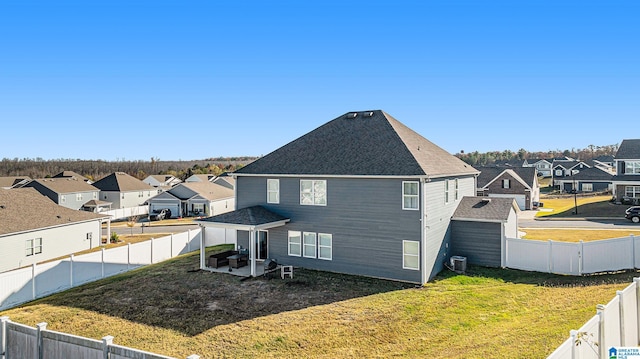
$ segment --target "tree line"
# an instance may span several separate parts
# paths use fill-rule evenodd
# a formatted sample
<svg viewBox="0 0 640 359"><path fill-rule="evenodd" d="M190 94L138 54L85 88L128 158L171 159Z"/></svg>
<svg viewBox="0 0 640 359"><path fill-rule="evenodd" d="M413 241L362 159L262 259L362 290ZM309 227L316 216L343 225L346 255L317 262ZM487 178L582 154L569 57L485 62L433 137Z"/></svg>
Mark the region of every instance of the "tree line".
<svg viewBox="0 0 640 359"><path fill-rule="evenodd" d="M250 157L223 157L200 160L178 161L164 161L153 157L148 161L143 160L123 161L90 160L72 159L55 159L45 160L41 158L33 158L13 159L3 158L0 162L0 176L27 176L34 179L51 177L63 171L73 171L91 180L96 181L114 172L124 172L141 180L150 175L165 174L174 176L183 180L194 174L210 174L219 175L225 172L232 172L257 159L257 157Z"/></svg>
<svg viewBox="0 0 640 359"><path fill-rule="evenodd" d="M551 150L547 151L530 152L522 148L515 152L510 150L496 151L481 153L477 151L467 153L461 152L455 155L472 166L485 166L493 164L497 162L513 162L534 159L550 159L562 157L564 156L583 161L590 160L600 156L615 156L619 145L615 144L612 145L600 146L590 145L582 149Z"/></svg>

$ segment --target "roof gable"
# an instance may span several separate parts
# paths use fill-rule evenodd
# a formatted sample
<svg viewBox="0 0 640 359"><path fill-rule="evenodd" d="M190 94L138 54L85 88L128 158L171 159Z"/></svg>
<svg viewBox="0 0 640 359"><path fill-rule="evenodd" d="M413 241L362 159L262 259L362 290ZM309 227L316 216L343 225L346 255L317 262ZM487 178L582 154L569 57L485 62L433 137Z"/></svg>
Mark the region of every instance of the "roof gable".
<svg viewBox="0 0 640 359"><path fill-rule="evenodd" d="M88 183L83 180L83 178L71 177L59 177L57 178L53 178L37 179L28 184L27 187L32 187L34 182L56 193L63 194L68 193L95 192L99 191L99 189Z"/></svg>
<svg viewBox="0 0 640 359"><path fill-rule="evenodd" d="M630 159L640 159L640 139L624 139L620 145L615 156L615 160Z"/></svg>
<svg viewBox="0 0 640 359"><path fill-rule="evenodd" d="M501 222L507 222L512 211L518 214L519 210L517 204L514 198L474 197L464 196L451 219L458 220L486 221Z"/></svg>
<svg viewBox="0 0 640 359"><path fill-rule="evenodd" d="M177 185L168 191L170 193L176 197L184 200L198 196L208 200L217 200L234 197L235 193L234 190L228 188L221 185L206 181L204 182L184 182Z"/></svg>
<svg viewBox="0 0 640 359"><path fill-rule="evenodd" d="M437 146L384 112L377 111L353 112L342 115L238 170L236 174L323 175L384 176L424 176L435 177L478 173L474 168Z"/></svg>
<svg viewBox="0 0 640 359"><path fill-rule="evenodd" d="M155 190L155 188L123 172L115 172L92 184L102 191L121 192L148 190Z"/></svg>

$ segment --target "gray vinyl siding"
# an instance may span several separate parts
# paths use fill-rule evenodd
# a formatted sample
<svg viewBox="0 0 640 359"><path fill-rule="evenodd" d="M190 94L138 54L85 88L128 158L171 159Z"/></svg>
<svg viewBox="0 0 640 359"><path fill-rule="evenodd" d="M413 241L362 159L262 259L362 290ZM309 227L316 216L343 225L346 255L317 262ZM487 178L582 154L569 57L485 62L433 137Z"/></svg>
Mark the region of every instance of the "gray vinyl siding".
<svg viewBox="0 0 640 359"><path fill-rule="evenodd" d="M445 180L450 179L450 186L454 186L454 178L445 178L431 181L424 184L424 195L426 199L425 206L426 218L425 239L426 247L424 251L424 257L423 262L426 270L425 274L426 276L425 281L430 280L444 268L444 261L451 255L448 253L450 237L450 220L458 205L460 200L465 196L475 196L475 179L473 176L458 178L458 200L455 199L455 188L451 189L449 202L445 204Z"/></svg>
<svg viewBox="0 0 640 359"><path fill-rule="evenodd" d="M280 178L280 204L267 204L266 177L242 177L237 179L237 208L243 208L254 205L260 205L291 219L290 223L282 227L269 230L269 256L280 263L314 269L421 283L421 274L419 270L402 269L402 240L420 241L420 210L402 210L402 179L358 179L336 178L307 178L311 179L327 179L327 206L300 205L300 178ZM332 234L332 260L288 256L288 231L323 233Z"/></svg>
<svg viewBox="0 0 640 359"><path fill-rule="evenodd" d="M98 190L94 191L78 192L62 193L58 193L46 187L35 181L33 181L26 186L28 187L32 187L41 193L49 198L54 202L64 207L72 209L77 210L81 209L83 205L87 202L91 200L98 199ZM78 193L82 195L81 199L76 198ZM65 199L63 203L62 199L63 195Z"/></svg>
<svg viewBox="0 0 640 359"><path fill-rule="evenodd" d="M451 255L467 257L467 263L484 266L497 267L501 267L501 223L481 222L454 220L451 227L452 231Z"/></svg>

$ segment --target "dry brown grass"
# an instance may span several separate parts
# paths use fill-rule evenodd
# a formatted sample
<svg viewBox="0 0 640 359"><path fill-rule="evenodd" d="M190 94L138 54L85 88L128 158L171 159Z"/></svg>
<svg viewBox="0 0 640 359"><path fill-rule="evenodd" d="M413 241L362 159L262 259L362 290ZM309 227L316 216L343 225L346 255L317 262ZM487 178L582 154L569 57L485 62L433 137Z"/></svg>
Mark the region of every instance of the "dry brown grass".
<svg viewBox="0 0 640 359"><path fill-rule="evenodd" d="M608 229L604 230L600 229L548 229L526 228L520 228L520 230L526 233L522 239L543 240L553 239L552 240L569 242L590 241L606 239L626 237L630 235L640 236L640 230L618 229Z"/></svg>

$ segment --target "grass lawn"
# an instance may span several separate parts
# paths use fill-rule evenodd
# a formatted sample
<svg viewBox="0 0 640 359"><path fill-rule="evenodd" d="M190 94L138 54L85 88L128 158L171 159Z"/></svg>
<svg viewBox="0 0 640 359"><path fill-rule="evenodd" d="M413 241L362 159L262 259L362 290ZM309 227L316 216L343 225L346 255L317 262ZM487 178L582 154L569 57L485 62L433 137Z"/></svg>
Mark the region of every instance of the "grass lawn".
<svg viewBox="0 0 640 359"><path fill-rule="evenodd" d="M15 321L30 325L46 321L50 329L98 339L106 335L114 335L116 343L180 358L194 353L206 358L224 357L243 358L350 358L355 357L500 358L542 358L548 355L568 337L570 329L577 329L595 314L595 304L608 302L639 273L633 272L596 276L574 277L470 266L465 276L446 271L422 288L403 283L300 269L296 269L294 279L254 278L242 281L230 275L193 270L198 267L198 253L193 253L73 289L0 313Z"/></svg>
<svg viewBox="0 0 640 359"><path fill-rule="evenodd" d="M561 213L565 216L576 216L571 213L574 211L575 205L574 197L569 195L558 198L541 198L540 201L544 203L544 207L536 214L536 217L557 216ZM603 196L577 197L578 212L581 217L587 216L582 212L582 206L592 203L604 203L608 204L612 196ZM609 216L607 212L597 216ZM618 206L611 204L611 206L623 208L622 206ZM621 212L623 212L628 207L624 207Z"/></svg>
<svg viewBox="0 0 640 359"><path fill-rule="evenodd" d="M521 238L525 239L540 240L545 240L552 239L556 241L574 242L585 241L590 241L606 239L626 237L632 234L635 236L640 236L640 226L638 230L622 229L608 229L604 230L600 229L560 229L556 228L552 229L524 228L520 228L520 231L527 233Z"/></svg>

